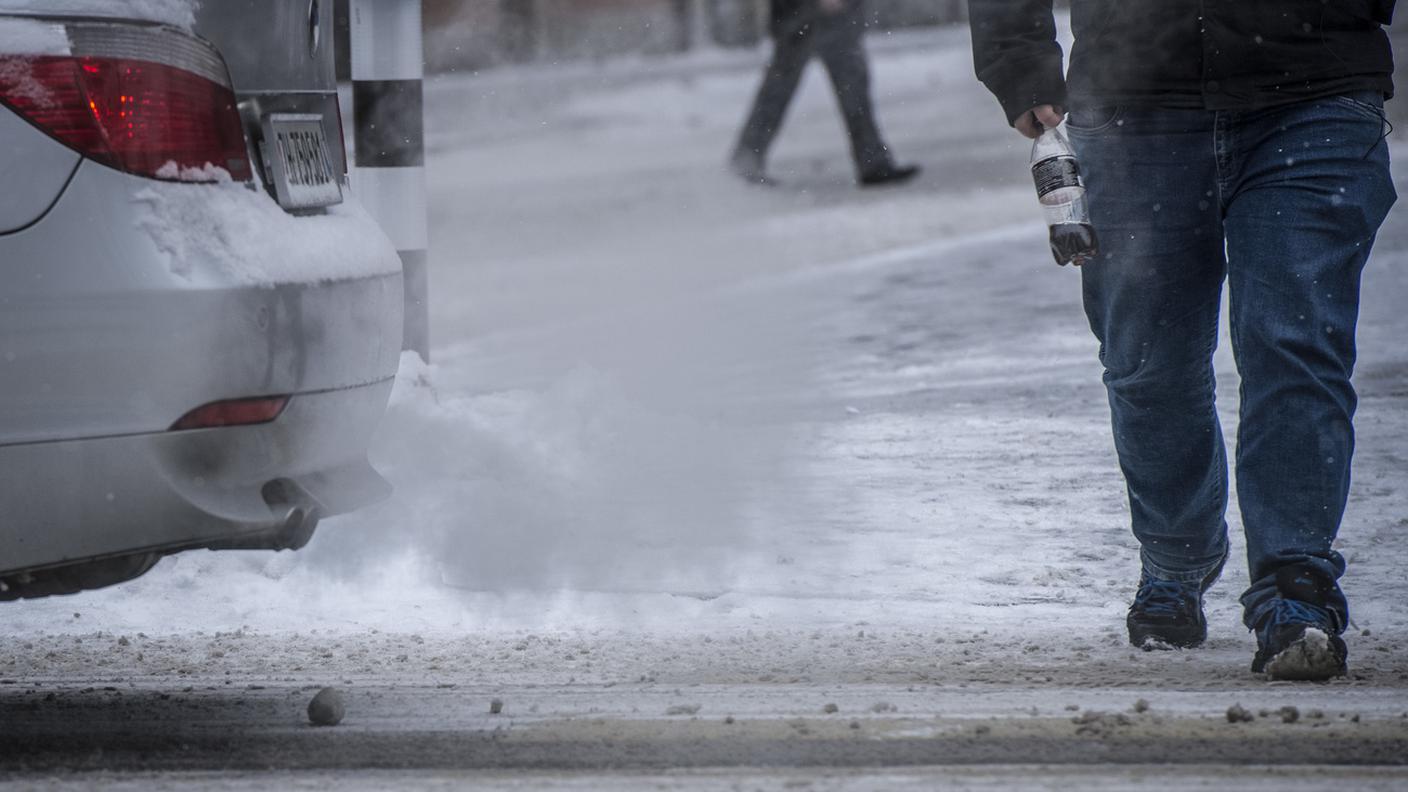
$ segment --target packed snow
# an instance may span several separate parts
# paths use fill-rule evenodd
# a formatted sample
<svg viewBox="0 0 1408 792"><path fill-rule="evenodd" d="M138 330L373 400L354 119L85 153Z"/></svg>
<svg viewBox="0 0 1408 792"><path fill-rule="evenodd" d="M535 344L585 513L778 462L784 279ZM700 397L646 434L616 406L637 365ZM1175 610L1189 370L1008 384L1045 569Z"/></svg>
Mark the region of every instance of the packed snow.
<svg viewBox="0 0 1408 792"><path fill-rule="evenodd" d="M213 183L148 182L136 189L131 199L138 207L136 225L150 236L173 273L185 277L193 276L192 262L200 262L202 274L212 268L230 283L258 285L367 277L400 271L400 262L389 240L371 221L353 195L345 195L343 203L328 208L325 214L294 216L286 212L263 190L230 180L224 170L210 166L181 170L169 162L158 175L189 181L219 179Z"/></svg>
<svg viewBox="0 0 1408 792"><path fill-rule="evenodd" d="M0 55L69 55L70 45L65 29L60 25L41 21L16 18L0 18ZM4 12L4 1L0 0L0 13Z"/></svg>

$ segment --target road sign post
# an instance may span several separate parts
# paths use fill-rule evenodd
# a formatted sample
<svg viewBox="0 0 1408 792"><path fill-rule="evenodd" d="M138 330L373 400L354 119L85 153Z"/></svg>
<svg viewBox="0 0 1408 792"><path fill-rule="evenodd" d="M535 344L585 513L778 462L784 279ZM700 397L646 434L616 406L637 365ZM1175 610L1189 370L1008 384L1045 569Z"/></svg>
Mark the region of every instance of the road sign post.
<svg viewBox="0 0 1408 792"><path fill-rule="evenodd" d="M391 238L402 260L405 279L405 326L402 346L429 360L427 204L424 165L423 100L423 53L421 0L341 0L338 11L346 4L348 59L342 62L351 79L354 145L353 192Z"/></svg>

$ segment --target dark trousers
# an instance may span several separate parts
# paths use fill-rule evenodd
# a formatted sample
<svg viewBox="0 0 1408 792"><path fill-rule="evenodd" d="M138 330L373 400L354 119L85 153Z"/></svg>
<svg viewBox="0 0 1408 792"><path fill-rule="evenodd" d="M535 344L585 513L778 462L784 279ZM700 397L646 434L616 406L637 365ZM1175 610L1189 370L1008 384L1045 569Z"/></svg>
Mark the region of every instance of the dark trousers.
<svg viewBox="0 0 1408 792"><path fill-rule="evenodd" d="M775 48L750 113L740 134L738 149L765 156L780 128L805 68L814 53L819 56L828 71L849 135L856 169L860 174L871 173L890 165L890 158L875 121L871 96L869 69L863 46L864 16L859 3L854 3L853 8L833 15L820 14L782 24L775 31Z"/></svg>

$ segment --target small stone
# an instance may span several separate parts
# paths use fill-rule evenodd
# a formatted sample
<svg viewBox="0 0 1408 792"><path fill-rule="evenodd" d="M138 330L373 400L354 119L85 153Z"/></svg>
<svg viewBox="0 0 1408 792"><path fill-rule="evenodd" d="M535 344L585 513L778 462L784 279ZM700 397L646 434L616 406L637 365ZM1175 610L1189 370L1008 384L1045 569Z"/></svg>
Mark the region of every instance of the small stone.
<svg viewBox="0 0 1408 792"><path fill-rule="evenodd" d="M1150 704L1146 699L1140 698L1133 704L1133 711L1137 713L1146 713L1150 708Z"/></svg>
<svg viewBox="0 0 1408 792"><path fill-rule="evenodd" d="M859 730L862 726L858 720L852 720L849 725L849 728L853 730Z"/></svg>
<svg viewBox="0 0 1408 792"><path fill-rule="evenodd" d="M1233 704L1226 712L1226 718L1229 723L1249 722L1253 721L1255 717L1252 712L1244 708L1239 704Z"/></svg>
<svg viewBox="0 0 1408 792"><path fill-rule="evenodd" d="M735 723L735 719L733 715L729 715L725 717L723 722L728 725L731 725Z"/></svg>
<svg viewBox="0 0 1408 792"><path fill-rule="evenodd" d="M871 706L871 712L879 714L896 712L898 707L888 702L880 701L882 702L877 702Z"/></svg>
<svg viewBox="0 0 1408 792"><path fill-rule="evenodd" d="M834 714L838 712L839 708L837 704L833 703L826 703L823 708L823 712L826 714Z"/></svg>
<svg viewBox="0 0 1408 792"><path fill-rule="evenodd" d="M991 733L991 727L987 725L979 725L975 727L975 734L982 736L987 735Z"/></svg>
<svg viewBox="0 0 1408 792"><path fill-rule="evenodd" d="M125 636L123 636L118 639L117 644L124 647L130 645L130 640Z"/></svg>
<svg viewBox="0 0 1408 792"><path fill-rule="evenodd" d="M1319 709L1311 709L1306 714L1307 719L1320 720L1324 718L1324 712Z"/></svg>
<svg viewBox="0 0 1408 792"><path fill-rule="evenodd" d="M1283 722L1288 724L1297 722L1300 717L1300 713L1297 707L1290 705L1282 707L1279 712Z"/></svg>
<svg viewBox="0 0 1408 792"><path fill-rule="evenodd" d="M679 704L668 707L665 713L668 716L696 715L702 707L698 704Z"/></svg>
<svg viewBox="0 0 1408 792"><path fill-rule="evenodd" d="M496 698L491 700L489 707L490 714L497 715L502 713L504 704L501 699Z"/></svg>
<svg viewBox="0 0 1408 792"><path fill-rule="evenodd" d="M1366 628L1361 631L1361 635L1366 637L1371 636L1371 629Z"/></svg>
<svg viewBox="0 0 1408 792"><path fill-rule="evenodd" d="M318 692L309 703L307 712L310 723L315 726L336 726L342 721L345 715L345 704L341 692L335 688L325 687Z"/></svg>
<svg viewBox="0 0 1408 792"><path fill-rule="evenodd" d="M1359 714L1355 714L1349 719L1354 723L1358 723L1361 721L1361 717Z"/></svg>

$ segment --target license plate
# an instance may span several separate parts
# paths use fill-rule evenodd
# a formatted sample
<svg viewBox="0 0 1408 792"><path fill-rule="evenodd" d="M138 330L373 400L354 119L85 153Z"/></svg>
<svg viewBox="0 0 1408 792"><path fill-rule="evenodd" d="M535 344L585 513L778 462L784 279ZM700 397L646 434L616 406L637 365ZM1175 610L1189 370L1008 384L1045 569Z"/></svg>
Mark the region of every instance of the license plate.
<svg viewBox="0 0 1408 792"><path fill-rule="evenodd" d="M333 167L320 116L315 114L270 114L263 119L265 161L280 205L287 209L307 209L327 206L342 202L341 184Z"/></svg>

